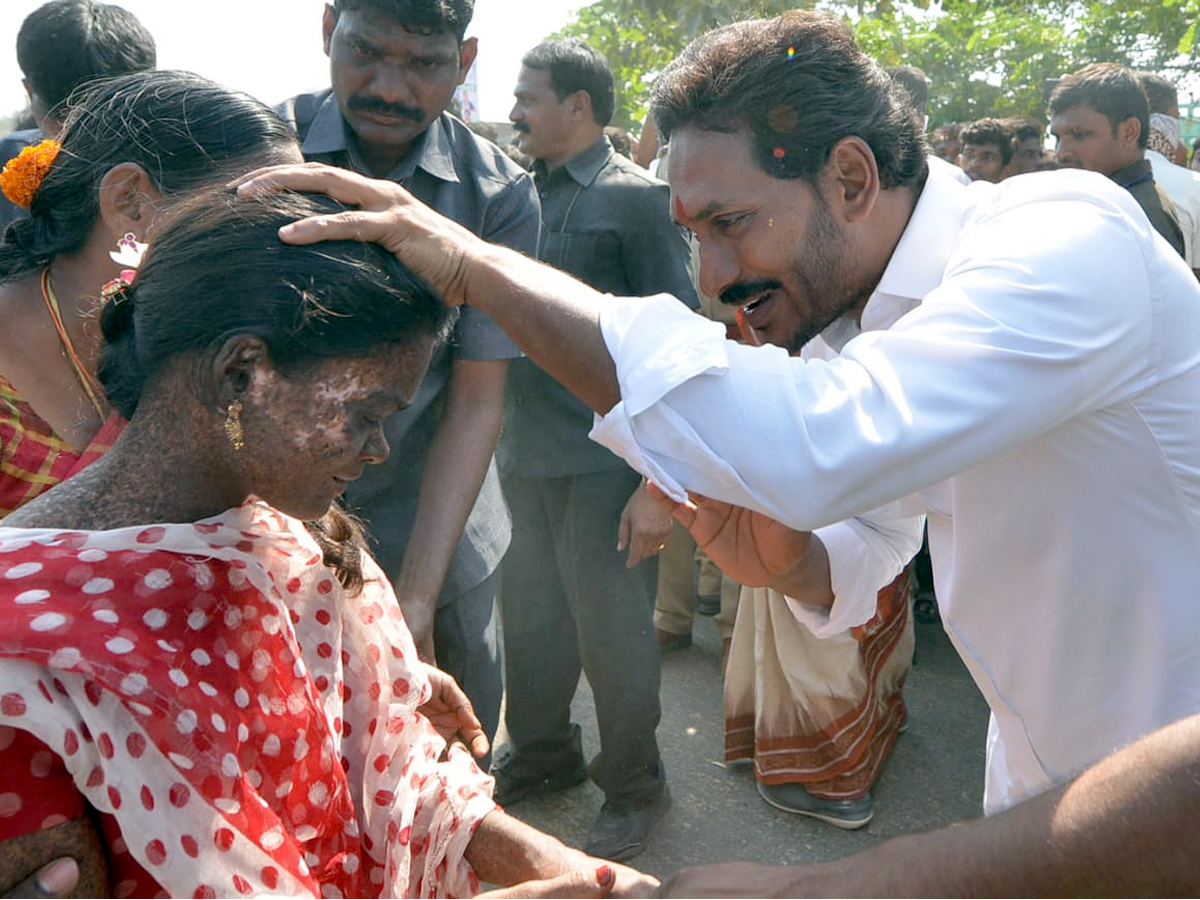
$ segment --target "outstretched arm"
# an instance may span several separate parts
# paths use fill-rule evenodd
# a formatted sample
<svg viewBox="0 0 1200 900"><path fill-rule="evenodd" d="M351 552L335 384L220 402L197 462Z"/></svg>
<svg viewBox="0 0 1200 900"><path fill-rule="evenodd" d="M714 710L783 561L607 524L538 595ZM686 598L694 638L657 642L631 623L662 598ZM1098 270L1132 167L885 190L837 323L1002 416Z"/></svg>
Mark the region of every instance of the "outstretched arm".
<svg viewBox="0 0 1200 900"><path fill-rule="evenodd" d="M490 315L528 356L596 412L607 413L620 399L615 369L599 329L601 294L570 276L509 249L487 243L463 227L439 215L395 183L367 178L346 170L311 163L260 169L239 181L238 193L250 196L262 191L289 190L322 193L358 209L299 221L281 229L280 238L289 243L308 244L328 240L356 240L377 242L398 256L409 269L427 281L451 305L470 304Z"/></svg>
<svg viewBox="0 0 1200 900"><path fill-rule="evenodd" d="M933 832L899 838L838 861L821 865L779 867L737 863L684 869L664 882L661 895L686 897L881 896L1173 896L1196 892L1200 839L1195 824L1200 817L1200 714L1159 730L1097 764L1071 782L995 816Z"/></svg>

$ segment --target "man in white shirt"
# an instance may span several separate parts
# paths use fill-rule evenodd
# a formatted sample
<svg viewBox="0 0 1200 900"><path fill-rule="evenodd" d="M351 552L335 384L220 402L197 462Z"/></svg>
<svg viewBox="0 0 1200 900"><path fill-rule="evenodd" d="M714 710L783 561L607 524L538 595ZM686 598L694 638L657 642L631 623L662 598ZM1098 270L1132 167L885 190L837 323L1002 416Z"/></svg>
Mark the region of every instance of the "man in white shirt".
<svg viewBox="0 0 1200 900"><path fill-rule="evenodd" d="M445 223L398 188L332 172L291 170L266 181L330 191L363 211L284 230L285 239L351 236L382 241L455 304L469 300L491 314L531 357L604 417L592 433L674 497L694 536L743 583L768 584L788 596L794 613L818 632L859 625L915 548L927 514L936 588L945 627L991 707L985 804L989 813L1045 790L1140 736L1200 709L1200 601L1200 293L1195 277L1148 222L1129 193L1096 173L1062 170L966 188L927 170L913 117L900 108L883 75L835 16L798 10L775 19L734 23L700 38L658 78L655 117L672 146L673 215L700 237L702 289L742 308L748 322L775 348L727 343L723 327L679 310L673 299L618 301ZM818 334L840 354L833 360L797 360L787 354Z"/></svg>

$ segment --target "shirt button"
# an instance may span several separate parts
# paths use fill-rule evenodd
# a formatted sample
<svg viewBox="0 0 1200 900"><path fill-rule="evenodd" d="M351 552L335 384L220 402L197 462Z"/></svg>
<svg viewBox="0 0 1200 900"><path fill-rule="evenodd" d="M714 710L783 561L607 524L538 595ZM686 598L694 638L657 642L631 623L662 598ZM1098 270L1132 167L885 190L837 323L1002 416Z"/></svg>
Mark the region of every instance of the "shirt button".
<svg viewBox="0 0 1200 900"><path fill-rule="evenodd" d="M548 197L548 192L546 191L541 191L539 194L540 198L544 200L549 198Z"/></svg>

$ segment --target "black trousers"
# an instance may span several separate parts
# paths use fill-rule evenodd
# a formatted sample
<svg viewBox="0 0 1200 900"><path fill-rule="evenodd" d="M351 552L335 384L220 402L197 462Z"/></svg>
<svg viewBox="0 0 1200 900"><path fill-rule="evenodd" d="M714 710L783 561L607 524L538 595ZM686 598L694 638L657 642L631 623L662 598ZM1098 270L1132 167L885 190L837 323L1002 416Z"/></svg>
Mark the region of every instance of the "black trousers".
<svg viewBox="0 0 1200 900"><path fill-rule="evenodd" d="M495 572L480 584L464 593L439 603L434 622L434 642L438 666L457 680L469 698L490 741L494 740L499 723L503 688L503 671L500 655L495 597L499 574ZM486 769L491 759L490 754L479 763Z"/></svg>
<svg viewBox="0 0 1200 900"><path fill-rule="evenodd" d="M543 772L578 765L578 738L570 720L570 706L582 670L593 688L602 751L590 766L590 775L613 805L633 808L655 799L665 780L655 733L659 720L660 659L652 617L657 577L657 561L651 560L629 571L616 547L620 514L641 478L630 469L553 478L505 478L504 489L513 519L513 539L501 567L500 601L507 691L505 720L514 755L521 769Z"/></svg>

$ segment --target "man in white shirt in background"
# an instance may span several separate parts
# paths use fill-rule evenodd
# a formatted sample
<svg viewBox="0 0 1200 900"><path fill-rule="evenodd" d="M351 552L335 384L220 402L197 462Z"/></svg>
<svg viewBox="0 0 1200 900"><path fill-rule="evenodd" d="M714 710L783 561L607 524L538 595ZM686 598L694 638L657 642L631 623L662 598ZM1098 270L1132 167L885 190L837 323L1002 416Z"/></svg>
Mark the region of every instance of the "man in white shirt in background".
<svg viewBox="0 0 1200 900"><path fill-rule="evenodd" d="M1155 73L1137 72L1138 80L1147 96L1150 108L1150 132L1145 157L1150 162L1155 182L1171 202L1184 239L1185 259L1200 279L1200 175L1174 162L1180 148L1184 147L1180 132L1177 88L1174 83Z"/></svg>
<svg viewBox="0 0 1200 900"><path fill-rule="evenodd" d="M775 19L734 23L698 39L659 76L654 115L672 148L672 213L699 236L702 290L735 305L771 348L726 342L723 326L692 315L670 299L617 300L441 220L397 187L335 172L291 169L266 181L332 192L362 210L284 230L287 240L345 237L380 240L453 303L469 301L489 312L530 356L604 417L592 433L681 502L677 514L718 563L743 583L768 584L788 597L794 613L816 629L853 627L871 613L877 592L910 556L927 514L936 588L945 628L990 706L985 807L990 813L1046 790L1142 735L1200 710L1200 601L1200 342L1200 286L1184 262L1153 230L1130 194L1096 172L1060 171L967 188L928 170L915 122L838 17L795 10ZM788 355L818 334L841 354L833 360L797 360Z"/></svg>

